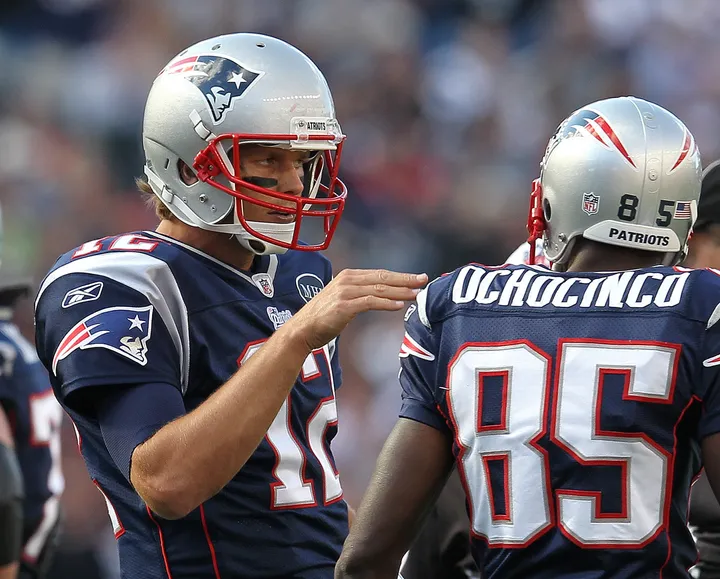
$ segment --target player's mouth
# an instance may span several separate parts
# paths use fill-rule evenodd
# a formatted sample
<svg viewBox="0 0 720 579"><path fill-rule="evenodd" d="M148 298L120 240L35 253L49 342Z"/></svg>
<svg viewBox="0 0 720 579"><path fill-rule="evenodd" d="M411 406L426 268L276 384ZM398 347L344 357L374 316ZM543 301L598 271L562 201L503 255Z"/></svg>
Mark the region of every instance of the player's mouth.
<svg viewBox="0 0 720 579"><path fill-rule="evenodd" d="M270 216L274 222L283 223L289 223L294 222L296 217L295 213L278 211L272 211L268 212L268 216Z"/></svg>

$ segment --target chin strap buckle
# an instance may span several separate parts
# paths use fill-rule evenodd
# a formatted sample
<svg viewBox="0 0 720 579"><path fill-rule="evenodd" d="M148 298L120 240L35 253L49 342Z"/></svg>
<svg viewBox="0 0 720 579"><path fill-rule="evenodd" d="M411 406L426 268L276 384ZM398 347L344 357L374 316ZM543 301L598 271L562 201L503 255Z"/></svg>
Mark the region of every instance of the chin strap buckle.
<svg viewBox="0 0 720 579"><path fill-rule="evenodd" d="M193 167L197 172L197 176L199 180L205 182L211 178L217 176L221 173L220 166L220 161L211 147L198 153L193 162Z"/></svg>
<svg viewBox="0 0 720 579"><path fill-rule="evenodd" d="M536 240L541 238L546 228L546 224L542 204L543 199L542 186L539 179L535 179L532 184L532 188L530 200L530 204L528 216L527 229L529 233L528 243L530 244L528 260L528 264L535 265Z"/></svg>

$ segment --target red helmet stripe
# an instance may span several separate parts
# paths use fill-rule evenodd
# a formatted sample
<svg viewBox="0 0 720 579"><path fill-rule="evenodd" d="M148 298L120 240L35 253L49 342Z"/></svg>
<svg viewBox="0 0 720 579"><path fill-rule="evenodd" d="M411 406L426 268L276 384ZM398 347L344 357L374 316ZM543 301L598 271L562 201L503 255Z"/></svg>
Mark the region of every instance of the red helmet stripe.
<svg viewBox="0 0 720 579"><path fill-rule="evenodd" d="M683 144L682 149L677 160L673 166L668 173L674 171L682 162L688 155L691 149L692 143L692 138L690 133L685 129L685 136Z"/></svg>
<svg viewBox="0 0 720 579"><path fill-rule="evenodd" d="M635 168L637 168L621 141L607 121L602 116L598 116L594 121L603 131L626 160Z"/></svg>

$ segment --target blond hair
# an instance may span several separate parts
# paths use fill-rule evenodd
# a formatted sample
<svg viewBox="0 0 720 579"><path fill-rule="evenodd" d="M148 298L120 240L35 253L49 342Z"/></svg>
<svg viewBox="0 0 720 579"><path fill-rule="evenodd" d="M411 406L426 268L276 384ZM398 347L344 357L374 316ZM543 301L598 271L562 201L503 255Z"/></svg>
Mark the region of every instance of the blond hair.
<svg viewBox="0 0 720 579"><path fill-rule="evenodd" d="M148 206L153 209L159 220L174 220L175 218L170 210L153 191L148 182L140 178L136 178L135 181L137 187L142 194L144 200Z"/></svg>

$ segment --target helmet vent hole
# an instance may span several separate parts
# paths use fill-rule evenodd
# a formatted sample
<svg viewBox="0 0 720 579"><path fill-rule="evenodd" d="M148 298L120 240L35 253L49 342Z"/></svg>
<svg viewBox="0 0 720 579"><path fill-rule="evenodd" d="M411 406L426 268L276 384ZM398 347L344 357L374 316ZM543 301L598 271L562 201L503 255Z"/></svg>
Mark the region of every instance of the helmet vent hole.
<svg viewBox="0 0 720 579"><path fill-rule="evenodd" d="M265 43L261 42L256 43L256 45L258 48L263 48L265 47Z"/></svg>
<svg viewBox="0 0 720 579"><path fill-rule="evenodd" d="M167 157L164 165L164 169L167 170L169 166L170 162L170 159L168 158Z"/></svg>
<svg viewBox="0 0 720 579"><path fill-rule="evenodd" d="M218 44L214 45L211 49L211 50L215 51L213 50L218 50L221 46L221 44Z"/></svg>
<svg viewBox="0 0 720 579"><path fill-rule="evenodd" d="M543 203L543 208L544 216L546 221L550 221L551 219L552 212L550 204L548 200L544 198Z"/></svg>
<svg viewBox="0 0 720 579"><path fill-rule="evenodd" d="M182 56L187 53L188 50L186 49L184 50L178 54L178 57Z"/></svg>

